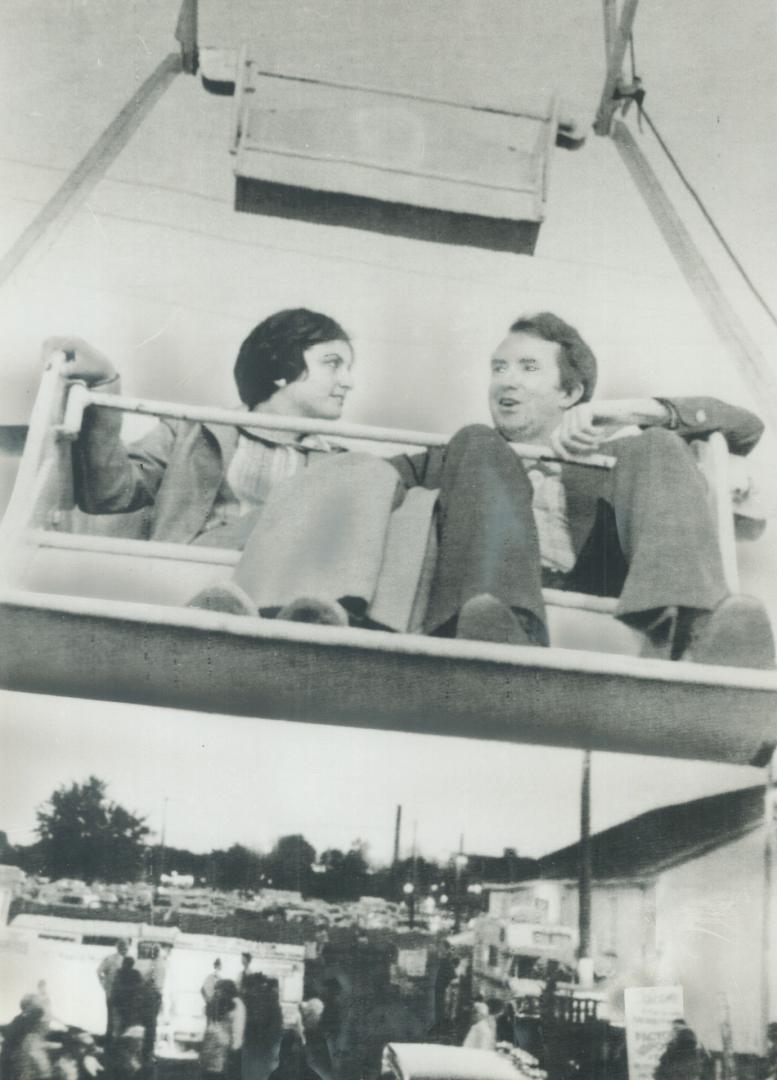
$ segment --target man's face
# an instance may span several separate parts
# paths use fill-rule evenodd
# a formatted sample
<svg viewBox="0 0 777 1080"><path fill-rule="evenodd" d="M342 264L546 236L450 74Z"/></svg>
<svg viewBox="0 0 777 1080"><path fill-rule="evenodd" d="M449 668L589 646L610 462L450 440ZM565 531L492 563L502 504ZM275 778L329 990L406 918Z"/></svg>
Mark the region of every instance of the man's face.
<svg viewBox="0 0 777 1080"><path fill-rule="evenodd" d="M546 444L567 409L578 400L582 392L581 386L568 393L561 388L559 366L560 347L557 343L544 340L523 332L510 333L493 353L491 360L491 375L489 391L489 404L494 426L508 440Z"/></svg>

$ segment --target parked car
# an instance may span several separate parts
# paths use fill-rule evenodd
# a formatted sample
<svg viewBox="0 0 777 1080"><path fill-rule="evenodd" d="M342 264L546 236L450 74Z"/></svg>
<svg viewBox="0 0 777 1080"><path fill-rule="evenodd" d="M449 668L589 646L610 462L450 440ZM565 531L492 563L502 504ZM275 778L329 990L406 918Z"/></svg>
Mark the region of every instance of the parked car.
<svg viewBox="0 0 777 1080"><path fill-rule="evenodd" d="M545 1078L546 1074L540 1070L536 1059L520 1051L505 1054L492 1050L479 1050L463 1047L422 1043L388 1043L384 1049L381 1071L383 1076L389 1076L397 1080L518 1080L522 1077Z"/></svg>

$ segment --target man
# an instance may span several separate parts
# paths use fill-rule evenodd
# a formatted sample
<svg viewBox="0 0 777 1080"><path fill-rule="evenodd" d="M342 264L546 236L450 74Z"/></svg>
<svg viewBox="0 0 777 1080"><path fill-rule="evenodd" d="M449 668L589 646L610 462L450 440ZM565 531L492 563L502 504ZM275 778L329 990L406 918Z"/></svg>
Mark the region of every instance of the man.
<svg viewBox="0 0 777 1080"><path fill-rule="evenodd" d="M241 969L236 984L239 992L242 993L244 988L245 982L248 976L252 974L251 968L252 960L252 956L250 952L241 952Z"/></svg>
<svg viewBox="0 0 777 1080"><path fill-rule="evenodd" d="M105 994L107 1014L106 1040L110 1040L113 1033L114 1021L111 999L115 978L128 952L128 942L122 938L116 941L115 952L103 958L97 969L97 976Z"/></svg>
<svg viewBox="0 0 777 1080"><path fill-rule="evenodd" d="M764 426L751 413L710 398L638 399L592 402L597 372L595 356L572 326L550 312L517 319L491 357L489 404L496 431L480 424L465 428L444 448L393 460L406 486L439 487L438 555L425 622L426 633L524 645L549 644L542 585L617 597L616 617L646 632L648 654L667 658L765 668L774 667L774 646L768 616L758 600L728 594L703 479L684 440L722 431L733 454L747 454L758 441ZM564 463L520 461L507 440L550 446ZM599 449L616 458L615 468L606 471L585 464L586 456ZM613 437L622 427L637 425L638 435Z"/></svg>
<svg viewBox="0 0 777 1080"><path fill-rule="evenodd" d="M222 977L221 970L222 966L220 958L216 958L213 963L213 970L204 979L201 989L201 993L205 1002L206 1006L212 1001L215 995L217 983Z"/></svg>
<svg viewBox="0 0 777 1080"><path fill-rule="evenodd" d="M435 1011L434 1028L435 1032L443 1032L445 1019L445 1008L446 994L450 984L456 976L456 964L452 949L448 941L444 940L441 947L435 979L434 994L434 1007Z"/></svg>
<svg viewBox="0 0 777 1080"><path fill-rule="evenodd" d="M715 1071L712 1060L708 1052L698 1040L692 1029L688 1027L684 1019L675 1019L672 1025L672 1034L662 1053L654 1074L655 1080L710 1080Z"/></svg>
<svg viewBox="0 0 777 1080"><path fill-rule="evenodd" d="M162 1003L166 972L167 956L162 953L160 946L156 943L151 943L148 957L137 965L143 980L142 999L142 1014L145 1033L143 1047L144 1067L150 1070L153 1066L158 1018Z"/></svg>

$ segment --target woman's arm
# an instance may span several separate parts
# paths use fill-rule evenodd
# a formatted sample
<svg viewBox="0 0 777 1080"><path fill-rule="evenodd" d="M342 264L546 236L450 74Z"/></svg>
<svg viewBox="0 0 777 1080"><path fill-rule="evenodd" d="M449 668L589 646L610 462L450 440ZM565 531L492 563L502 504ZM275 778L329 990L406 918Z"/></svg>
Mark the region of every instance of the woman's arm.
<svg viewBox="0 0 777 1080"><path fill-rule="evenodd" d="M104 410L91 406L85 411L82 430L73 448L74 491L79 508L90 514L102 514L131 512L153 504L165 473L176 435L168 422L161 421L145 437L128 448L121 440L121 414L113 410ZM118 382L111 385L118 389Z"/></svg>
<svg viewBox="0 0 777 1080"><path fill-rule="evenodd" d="M87 513L98 514L130 512L152 504L165 472L175 435L169 423L160 423L145 437L128 449L121 440L122 415L114 411L90 406L85 412L81 431L73 449L74 490L78 507ZM65 352L66 360L63 369L63 378L69 383L81 382L97 393L118 393L121 386L118 372L107 357L82 339L70 336L51 337L43 345L44 361L56 352Z"/></svg>

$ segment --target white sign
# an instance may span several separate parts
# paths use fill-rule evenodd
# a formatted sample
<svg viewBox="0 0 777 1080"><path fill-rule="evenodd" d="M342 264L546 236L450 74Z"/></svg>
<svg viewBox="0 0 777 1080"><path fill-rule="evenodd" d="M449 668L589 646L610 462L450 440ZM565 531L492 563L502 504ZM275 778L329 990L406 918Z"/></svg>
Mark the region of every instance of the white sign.
<svg viewBox="0 0 777 1080"><path fill-rule="evenodd" d="M406 975L412 977L422 977L426 974L427 962L427 949L422 948L418 949L400 949L398 952L397 967Z"/></svg>
<svg viewBox="0 0 777 1080"><path fill-rule="evenodd" d="M625 1011L629 1080L652 1080L661 1055L672 1035L672 1022L684 1016L683 990L681 986L639 987L625 989Z"/></svg>

